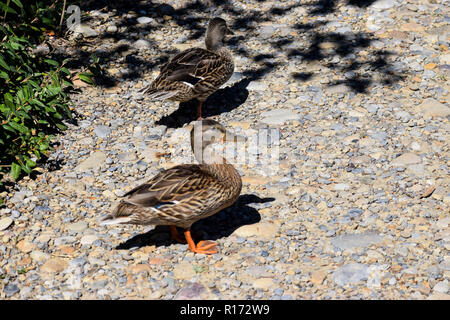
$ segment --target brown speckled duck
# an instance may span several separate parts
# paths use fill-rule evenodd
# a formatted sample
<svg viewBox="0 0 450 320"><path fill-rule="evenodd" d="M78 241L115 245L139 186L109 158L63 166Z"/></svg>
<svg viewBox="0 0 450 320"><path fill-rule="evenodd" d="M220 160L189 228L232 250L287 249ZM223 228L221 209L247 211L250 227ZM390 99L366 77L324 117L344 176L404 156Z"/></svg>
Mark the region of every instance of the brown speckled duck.
<svg viewBox="0 0 450 320"><path fill-rule="evenodd" d="M103 224L169 225L172 239L184 243L183 237L178 234L176 227L183 228L188 247L192 252L208 254L216 253L216 244L209 241L202 241L195 245L190 233L190 228L193 223L201 219L208 217L233 204L240 195L242 184L241 177L235 168L210 147L215 143L221 143L225 141L241 141L245 138L233 134L225 130L224 126L213 120L208 119L201 121L196 121L191 133L191 146L197 161L201 164L189 164L179 165L161 172L144 184L133 189L126 194L113 212L102 218Z"/></svg>
<svg viewBox="0 0 450 320"><path fill-rule="evenodd" d="M183 102L196 98L198 100L197 113L198 119L202 119L202 104L207 98L229 80L233 73L234 69L234 64L231 52L223 46L223 42L226 36L233 33L227 26L226 21L220 18L212 18L209 23L205 39L206 49L196 47L182 51L175 56L166 64L161 69L159 76L148 87L143 90L143 93L148 94L151 99L160 100L166 99Z"/></svg>

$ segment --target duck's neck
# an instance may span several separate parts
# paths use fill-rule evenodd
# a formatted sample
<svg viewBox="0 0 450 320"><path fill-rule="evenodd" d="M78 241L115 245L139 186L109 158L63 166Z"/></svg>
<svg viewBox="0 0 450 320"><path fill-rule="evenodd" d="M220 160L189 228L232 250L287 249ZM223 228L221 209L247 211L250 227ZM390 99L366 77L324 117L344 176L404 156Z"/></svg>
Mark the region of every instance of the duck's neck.
<svg viewBox="0 0 450 320"><path fill-rule="evenodd" d="M216 164L204 164L202 168L220 181L225 185L230 187L237 188L241 185L241 179L239 174L232 164L224 163L220 164L214 163Z"/></svg>

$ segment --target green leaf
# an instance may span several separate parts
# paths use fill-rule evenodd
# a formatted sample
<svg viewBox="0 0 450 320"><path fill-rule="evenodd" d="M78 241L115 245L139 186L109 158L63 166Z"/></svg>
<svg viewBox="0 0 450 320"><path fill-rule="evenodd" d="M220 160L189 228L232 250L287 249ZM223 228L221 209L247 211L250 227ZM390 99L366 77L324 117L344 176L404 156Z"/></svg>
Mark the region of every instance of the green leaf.
<svg viewBox="0 0 450 320"><path fill-rule="evenodd" d="M11 165L11 172L10 172L13 179L16 180L19 178L21 170L21 167L17 164L13 162Z"/></svg>
<svg viewBox="0 0 450 320"><path fill-rule="evenodd" d="M91 73L79 73L78 75L79 79L87 83L92 84L94 83L92 78L93 76L93 74Z"/></svg>
<svg viewBox="0 0 450 320"><path fill-rule="evenodd" d="M44 59L45 62L56 67L59 67L59 63L56 61L49 59Z"/></svg>
<svg viewBox="0 0 450 320"><path fill-rule="evenodd" d="M20 132L24 134L27 134L29 132L28 128L27 128L24 126L16 122L12 121L9 122L9 123L11 127L12 127Z"/></svg>
<svg viewBox="0 0 450 320"><path fill-rule="evenodd" d="M23 9L23 7L22 3L18 0L12 0L12 2L14 2L19 8Z"/></svg>

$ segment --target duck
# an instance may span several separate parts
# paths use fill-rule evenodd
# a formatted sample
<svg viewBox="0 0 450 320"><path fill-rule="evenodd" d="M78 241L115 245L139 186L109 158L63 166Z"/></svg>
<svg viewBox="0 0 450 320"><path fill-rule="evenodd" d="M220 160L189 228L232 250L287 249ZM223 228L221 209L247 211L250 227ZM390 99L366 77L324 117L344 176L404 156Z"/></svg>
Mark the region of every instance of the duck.
<svg viewBox="0 0 450 320"><path fill-rule="evenodd" d="M228 131L217 121L210 119L195 121L191 131L191 147L198 164L183 164L161 171L145 183L136 187L124 195L115 209L99 220L103 225L120 224L153 225L169 225L171 237L175 241L188 244L188 250L201 254L213 254L218 252L216 243L206 240L195 244L190 231L192 224L201 219L206 218L232 205L239 197L242 187L242 180L240 175L232 164L222 157L223 152L218 152L215 147L222 151L227 141L237 143L245 140L245 138ZM184 236L177 231L179 227L184 231Z"/></svg>
<svg viewBox="0 0 450 320"><path fill-rule="evenodd" d="M224 41L227 35L234 35L233 31L229 29L225 20L221 18L215 17L209 21L205 41L206 48L202 48L196 47L185 50L172 57L169 62L162 66L158 77L147 87L142 90L142 94L146 95L153 100L169 100L183 102L195 99L198 101L197 108L197 119L202 120L202 105L207 98L229 80L233 74L234 70L234 65L232 53L224 45Z"/></svg>

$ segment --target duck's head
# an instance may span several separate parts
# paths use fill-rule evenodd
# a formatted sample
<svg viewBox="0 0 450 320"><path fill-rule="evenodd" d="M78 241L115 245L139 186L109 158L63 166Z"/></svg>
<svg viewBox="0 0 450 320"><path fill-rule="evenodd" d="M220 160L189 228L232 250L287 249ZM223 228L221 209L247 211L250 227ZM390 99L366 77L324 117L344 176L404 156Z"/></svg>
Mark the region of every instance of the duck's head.
<svg viewBox="0 0 450 320"><path fill-rule="evenodd" d="M225 20L217 17L210 20L207 31L205 41L207 49L214 51L219 49L223 46L223 42L226 36L235 34L227 27L227 24Z"/></svg>
<svg viewBox="0 0 450 320"><path fill-rule="evenodd" d="M226 142L232 142L236 143L245 141L244 137L235 134L227 130L217 121L209 119L205 119L200 121L195 121L192 129L191 130L191 147L196 158L199 163L226 163L225 159L216 153L212 148L207 148L215 144L220 144L223 148Z"/></svg>

